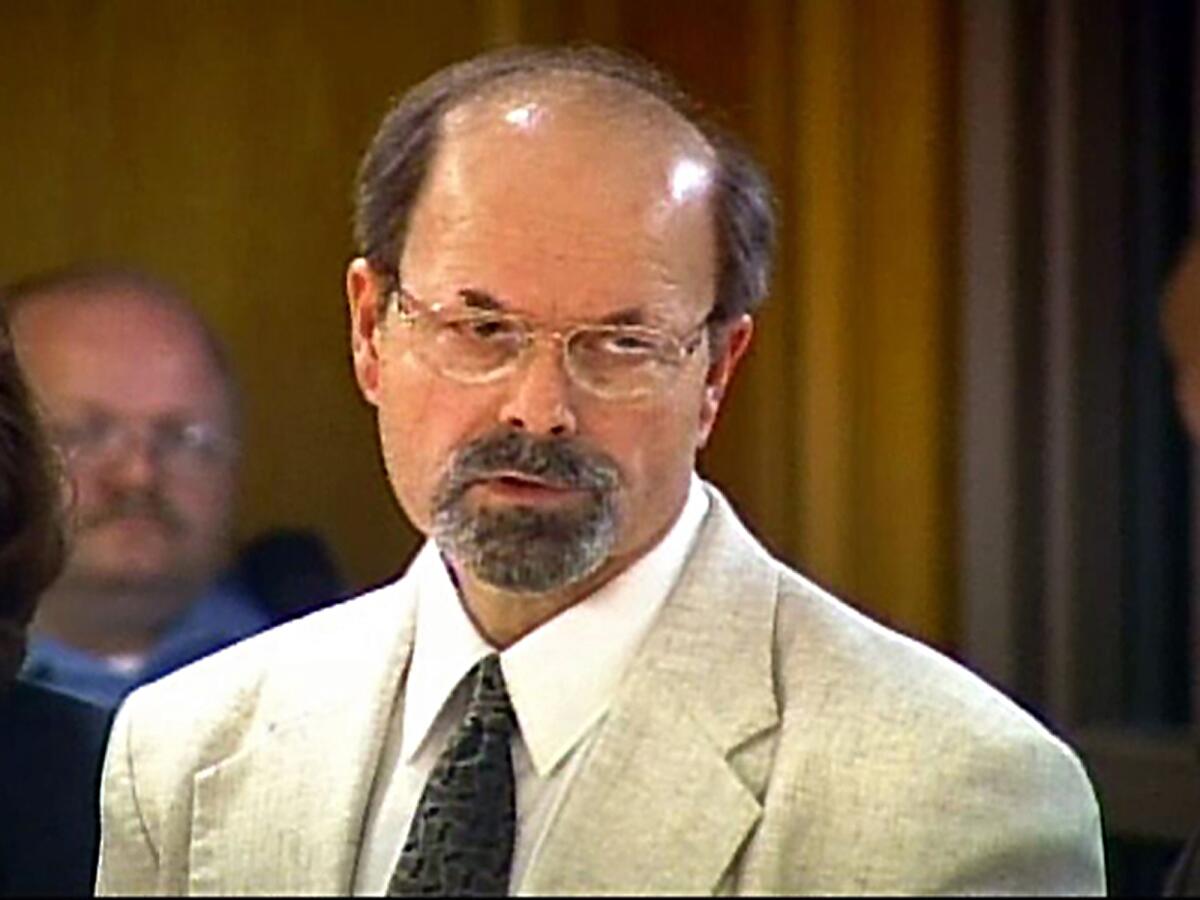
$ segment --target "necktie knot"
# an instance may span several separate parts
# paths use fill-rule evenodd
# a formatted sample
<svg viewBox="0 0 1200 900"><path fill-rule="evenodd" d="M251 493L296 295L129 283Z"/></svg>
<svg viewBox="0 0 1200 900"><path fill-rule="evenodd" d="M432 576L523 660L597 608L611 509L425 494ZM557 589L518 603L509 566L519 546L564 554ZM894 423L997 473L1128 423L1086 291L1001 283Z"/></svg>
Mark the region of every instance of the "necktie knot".
<svg viewBox="0 0 1200 900"><path fill-rule="evenodd" d="M516 717L506 686L498 655L492 654L477 663L471 674L472 693L467 712L467 720L477 719L487 731L512 733L516 727Z"/></svg>

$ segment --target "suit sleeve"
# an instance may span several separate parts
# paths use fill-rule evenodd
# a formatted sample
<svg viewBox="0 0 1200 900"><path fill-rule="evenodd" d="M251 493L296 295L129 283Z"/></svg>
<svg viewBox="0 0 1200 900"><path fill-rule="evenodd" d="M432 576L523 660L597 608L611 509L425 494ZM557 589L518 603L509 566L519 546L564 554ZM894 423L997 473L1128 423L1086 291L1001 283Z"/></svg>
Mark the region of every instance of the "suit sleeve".
<svg viewBox="0 0 1200 900"><path fill-rule="evenodd" d="M942 807L932 820L941 824L928 837L938 842L942 864L930 866L937 877L922 887L927 893L956 895L979 894L1104 895L1106 891L1100 812L1092 787L1077 757L1058 740L1039 737L981 749L965 757L957 771L943 772L946 777L935 790L942 796L933 805Z"/></svg>
<svg viewBox="0 0 1200 900"><path fill-rule="evenodd" d="M740 888L749 893L958 896L971 895L1104 895L1105 887L1100 811L1084 768L1068 747L1029 720L1003 711L998 717L976 707L954 717L901 718L867 736L859 728L840 735L835 727L801 729L794 737L797 747L781 747L775 755L774 787L768 791L763 818ZM876 706L871 715L882 719L888 711Z"/></svg>
<svg viewBox="0 0 1200 900"><path fill-rule="evenodd" d="M134 755L132 746L133 716L131 705L128 701L120 709L115 720L105 759L101 789L101 839L96 889L97 895L142 895L154 893L158 883L159 858L139 800L134 768Z"/></svg>

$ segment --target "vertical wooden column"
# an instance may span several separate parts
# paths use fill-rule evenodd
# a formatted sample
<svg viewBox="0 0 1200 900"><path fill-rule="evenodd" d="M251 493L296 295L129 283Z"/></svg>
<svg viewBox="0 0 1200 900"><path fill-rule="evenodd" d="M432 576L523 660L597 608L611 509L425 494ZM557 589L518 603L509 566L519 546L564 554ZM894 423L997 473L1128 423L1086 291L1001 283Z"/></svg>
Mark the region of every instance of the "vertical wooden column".
<svg viewBox="0 0 1200 900"><path fill-rule="evenodd" d="M871 448L870 496L861 507L877 510L864 533L886 548L882 565L872 573L871 596L885 596L891 585L897 586L890 610L900 621L937 640L948 640L955 630L953 489L955 472L954 422L956 314L955 189L954 56L947 8L937 0L901 5L878 0L870 6L871 29L861 57L872 64L870 79L878 91L869 106L863 145L884 151L869 156L863 231L876 263L868 266L868 357L876 361L866 402L872 431L863 443Z"/></svg>
<svg viewBox="0 0 1200 900"><path fill-rule="evenodd" d="M853 4L806 2L798 6L795 60L798 110L794 156L797 179L793 232L785 237L798 259L798 276L791 286L798 325L798 356L790 374L800 402L793 414L797 417L799 480L796 525L802 557L814 572L842 588L857 588L855 549L855 487L858 372L854 322L862 275L857 259L861 238L857 201L858 129L855 15Z"/></svg>
<svg viewBox="0 0 1200 900"><path fill-rule="evenodd" d="M939 643L951 642L955 627L954 540L955 252L954 34L947 8L937 0L898 4L875 0L853 4L810 2L801 3L797 26L797 227L790 239L798 242L801 351L794 374L799 390L801 554L815 572L885 618Z"/></svg>

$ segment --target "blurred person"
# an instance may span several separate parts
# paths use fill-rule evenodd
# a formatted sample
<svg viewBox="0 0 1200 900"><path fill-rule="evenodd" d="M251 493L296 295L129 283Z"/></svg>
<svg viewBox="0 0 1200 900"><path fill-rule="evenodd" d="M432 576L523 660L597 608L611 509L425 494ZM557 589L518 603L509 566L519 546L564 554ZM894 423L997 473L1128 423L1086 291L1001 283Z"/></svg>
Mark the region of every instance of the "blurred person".
<svg viewBox="0 0 1200 900"><path fill-rule="evenodd" d="M991 686L932 650L866 619L769 555L694 467L753 331L753 315L767 291L774 227L770 187L752 159L702 119L664 76L644 64L597 49L502 50L444 69L407 93L386 115L359 171L357 222L359 254L347 270L352 359L361 393L375 409L385 468L398 503L428 540L399 581L254 638L134 693L118 712L105 777L99 889L105 893L545 894L1104 893L1099 811L1088 778L1071 750Z"/></svg>
<svg viewBox="0 0 1200 900"><path fill-rule="evenodd" d="M251 592L276 623L300 617L345 597L346 585L329 547L319 534L311 530L298 528L277 528L259 534L245 544L238 553L235 568L236 579Z"/></svg>
<svg viewBox="0 0 1200 900"><path fill-rule="evenodd" d="M99 837L98 792L101 760L110 717L108 710L16 677L26 650L26 632L40 592L55 578L61 567L63 549L58 474L42 436L26 388L20 376L5 323L0 316L0 896L90 895Z"/></svg>
<svg viewBox="0 0 1200 900"><path fill-rule="evenodd" d="M1161 329L1164 344L1173 369L1173 382L1176 405L1186 432L1193 443L1200 446L1200 240L1194 239L1187 244L1168 281L1161 317Z"/></svg>
<svg viewBox="0 0 1200 900"><path fill-rule="evenodd" d="M35 619L26 673L31 678L113 706L129 689L265 627L269 619L243 591L221 577L228 549L239 452L237 388L223 348L190 304L174 289L143 274L116 269L77 268L36 276L3 290L17 351L70 478L72 546L63 574L46 592Z"/></svg>
<svg viewBox="0 0 1200 900"><path fill-rule="evenodd" d="M1162 336L1173 371L1174 399L1186 432L1193 446L1200 447L1200 239L1193 238L1187 245L1168 281L1161 317ZM1197 831L1187 843L1168 878L1165 893L1170 896L1200 896L1200 826Z"/></svg>

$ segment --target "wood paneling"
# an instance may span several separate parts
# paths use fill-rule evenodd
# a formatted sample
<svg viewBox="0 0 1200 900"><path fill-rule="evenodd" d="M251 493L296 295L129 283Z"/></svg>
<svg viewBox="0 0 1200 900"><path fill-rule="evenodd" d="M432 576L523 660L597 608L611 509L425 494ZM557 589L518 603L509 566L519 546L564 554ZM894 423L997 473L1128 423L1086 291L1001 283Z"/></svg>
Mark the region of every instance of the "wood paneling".
<svg viewBox="0 0 1200 900"><path fill-rule="evenodd" d="M342 272L351 252L350 190L358 158L390 96L444 63L473 52L486 42L479 4L296 2L265 3L121 0L43 0L5 4L0 29L0 278L80 259L116 259L150 268L187 288L229 343L246 391L248 439L240 529L245 535L274 524L295 523L316 527L330 539L356 583L370 583L396 570L414 540L385 487L369 410L358 398L348 363Z"/></svg>
<svg viewBox="0 0 1200 900"><path fill-rule="evenodd" d="M0 34L0 235L0 277L10 277L74 259L112 257L145 265L189 288L229 342L246 387L250 425L242 531L293 522L320 528L359 584L376 580L397 568L414 541L386 491L369 412L356 396L347 362L341 276L351 250L349 195L355 164L389 97L445 62L509 40L591 39L626 47L665 65L755 147L779 188L783 229L773 295L759 322L756 342L704 464L761 536L783 556L887 619L942 643L953 640L952 368L953 44L945 0L845 3L781 0L611 0L484 0L446 3L319 0L262 3L186 0L18 0L6 3Z"/></svg>

